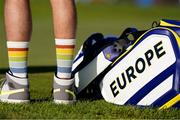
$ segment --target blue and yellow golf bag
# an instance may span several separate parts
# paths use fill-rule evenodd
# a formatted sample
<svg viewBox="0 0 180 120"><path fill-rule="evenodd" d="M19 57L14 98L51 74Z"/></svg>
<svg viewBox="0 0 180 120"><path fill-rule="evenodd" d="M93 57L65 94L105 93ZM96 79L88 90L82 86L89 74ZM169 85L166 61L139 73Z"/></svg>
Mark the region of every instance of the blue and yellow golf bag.
<svg viewBox="0 0 180 120"><path fill-rule="evenodd" d="M79 96L85 94L92 93L91 95L98 97L103 97L106 101L114 104L123 105L151 106L159 107L161 109L172 107L180 107L180 39L180 21L168 20L161 20L159 24L149 30L139 31L135 28L128 28L124 31L120 37L114 36L109 36L105 37L100 33L96 33L92 35L85 41L75 59L73 65L73 71L76 83L77 93Z"/></svg>

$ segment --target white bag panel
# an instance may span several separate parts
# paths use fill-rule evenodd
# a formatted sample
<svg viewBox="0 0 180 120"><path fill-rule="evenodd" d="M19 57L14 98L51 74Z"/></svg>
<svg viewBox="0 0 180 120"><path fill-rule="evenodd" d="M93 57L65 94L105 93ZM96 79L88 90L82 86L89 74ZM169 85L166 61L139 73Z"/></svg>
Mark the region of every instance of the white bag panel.
<svg viewBox="0 0 180 120"><path fill-rule="evenodd" d="M138 45L122 60L112 69L107 73L100 84L101 92L105 100L109 102L121 105L125 104L134 94L149 82L155 77L166 69L176 61L175 55L173 51L172 45L168 36L163 35L159 35L153 34L155 35L151 35L146 38ZM125 72L129 66L131 66L135 69L135 65L136 61L139 58L143 58L145 62L145 70L140 74L135 70L134 71L135 76L137 77L130 82L127 80L127 76ZM158 42L162 41L162 44L158 48L163 47L163 49L161 52L165 51L166 52L163 56L158 59L154 49L154 47ZM122 78L121 74L124 73L126 80L126 86L123 90L118 87L118 85L116 80L118 76L120 80L122 83ZM151 49L153 51L154 55L151 61L150 60L151 64L149 67L144 54L147 51ZM117 96L115 98L110 87L110 85L114 80L115 82L116 83L112 86L116 88L115 92L119 92ZM143 68L142 64L139 64L139 68Z"/></svg>
<svg viewBox="0 0 180 120"><path fill-rule="evenodd" d="M98 56L91 61L88 65L81 70L75 74L75 79L76 87L78 88L78 92L79 92L84 89L88 84L89 86L89 83L95 79L103 70L104 72L104 70L111 62L109 60L105 59L105 57L102 51Z"/></svg>
<svg viewBox="0 0 180 120"><path fill-rule="evenodd" d="M171 89L172 89L173 83L173 75L172 75L169 77L159 85L155 88L148 94L140 101L139 101L137 105L148 106L150 105L159 98Z"/></svg>

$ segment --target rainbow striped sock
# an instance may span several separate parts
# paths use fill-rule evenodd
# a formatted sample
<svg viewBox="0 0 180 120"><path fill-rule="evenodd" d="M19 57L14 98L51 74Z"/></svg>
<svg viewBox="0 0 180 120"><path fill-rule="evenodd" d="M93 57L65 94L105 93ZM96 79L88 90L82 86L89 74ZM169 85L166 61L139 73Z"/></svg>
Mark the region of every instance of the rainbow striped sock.
<svg viewBox="0 0 180 120"><path fill-rule="evenodd" d="M8 50L9 66L10 71L12 72L14 76L21 77L27 77L27 63L28 47L28 43L30 42L16 42L8 41L7 44Z"/></svg>
<svg viewBox="0 0 180 120"><path fill-rule="evenodd" d="M71 78L72 64L73 60L73 56L75 45L75 39L55 39L56 44L56 48L57 64L57 77L61 78L62 79L67 79Z"/></svg>

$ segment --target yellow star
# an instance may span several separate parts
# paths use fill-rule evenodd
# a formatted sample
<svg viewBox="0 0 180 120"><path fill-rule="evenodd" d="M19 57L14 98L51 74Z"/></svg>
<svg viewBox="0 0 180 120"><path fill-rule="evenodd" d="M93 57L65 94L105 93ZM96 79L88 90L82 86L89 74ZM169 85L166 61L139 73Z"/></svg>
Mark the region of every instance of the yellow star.
<svg viewBox="0 0 180 120"><path fill-rule="evenodd" d="M109 53L107 53L106 56L108 59L111 58L111 54Z"/></svg>

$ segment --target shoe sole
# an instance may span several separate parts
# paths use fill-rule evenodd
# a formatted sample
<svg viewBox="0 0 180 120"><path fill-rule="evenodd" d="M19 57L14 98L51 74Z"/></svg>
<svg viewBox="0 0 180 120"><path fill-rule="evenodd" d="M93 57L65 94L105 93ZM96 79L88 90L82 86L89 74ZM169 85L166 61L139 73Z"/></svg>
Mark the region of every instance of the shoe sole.
<svg viewBox="0 0 180 120"><path fill-rule="evenodd" d="M76 100L69 100L71 101L65 100L54 100L54 103L57 104L62 104L67 105L68 104L72 104L76 102Z"/></svg>
<svg viewBox="0 0 180 120"><path fill-rule="evenodd" d="M18 103L16 104L21 103L29 103L31 101L29 100L19 100L7 99L0 99L0 102L9 103L13 103L15 104Z"/></svg>

